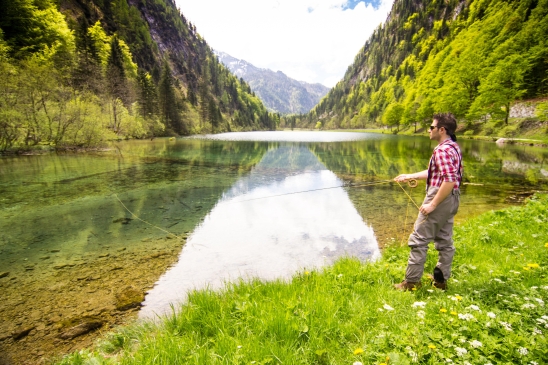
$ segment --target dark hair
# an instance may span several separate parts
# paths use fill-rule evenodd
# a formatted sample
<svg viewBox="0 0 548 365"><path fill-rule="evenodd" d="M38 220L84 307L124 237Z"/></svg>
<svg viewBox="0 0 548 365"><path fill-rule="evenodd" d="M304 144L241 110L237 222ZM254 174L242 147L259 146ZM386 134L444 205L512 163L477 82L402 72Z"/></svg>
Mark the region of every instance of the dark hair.
<svg viewBox="0 0 548 365"><path fill-rule="evenodd" d="M457 122L455 116L451 113L436 113L438 114L434 114L433 119L437 121L437 128L444 127L447 132L447 134L451 137L452 141L456 141L457 139L455 133L457 126Z"/></svg>

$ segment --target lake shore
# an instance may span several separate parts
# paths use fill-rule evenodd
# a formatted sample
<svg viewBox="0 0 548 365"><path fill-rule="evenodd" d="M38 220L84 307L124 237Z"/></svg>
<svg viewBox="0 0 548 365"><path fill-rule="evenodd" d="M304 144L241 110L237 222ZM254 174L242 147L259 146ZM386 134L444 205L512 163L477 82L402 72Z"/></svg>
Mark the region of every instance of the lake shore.
<svg viewBox="0 0 548 365"><path fill-rule="evenodd" d="M119 329L103 338L103 342L88 350L72 354L57 364L70 364L91 361L100 363L153 364L160 355L164 363L174 363L179 359L189 363L220 363L220 359L250 363L290 362L295 363L328 363L405 364L416 362L423 364L456 363L514 363L533 364L547 362L545 333L548 329L545 304L548 300L548 281L547 276L548 246L548 195L542 194L531 199L523 206L489 212L463 223L456 228L457 255L447 293L428 286L430 279L423 277L423 287L413 292L397 292L392 289L392 284L401 280L404 274L408 248L403 246L388 247L380 261L364 264L352 259L341 259L335 265L316 271L303 270L289 281L237 283L220 292L200 291L190 296L190 305L179 308L180 313L167 319L161 325L139 324ZM436 261L435 253L429 252L426 270L431 271Z"/></svg>

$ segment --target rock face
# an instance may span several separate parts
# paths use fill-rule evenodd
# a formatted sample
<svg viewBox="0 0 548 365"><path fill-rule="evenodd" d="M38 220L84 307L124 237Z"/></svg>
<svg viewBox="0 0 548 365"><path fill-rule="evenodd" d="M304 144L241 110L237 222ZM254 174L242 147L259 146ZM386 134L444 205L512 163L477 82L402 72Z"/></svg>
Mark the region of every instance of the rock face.
<svg viewBox="0 0 548 365"><path fill-rule="evenodd" d="M275 72L268 69L258 68L247 62L233 57L223 52L216 52L217 58L237 76L243 78L264 103L267 108L283 114L287 114L308 113L330 89L320 84L310 84L305 82L292 79L280 71Z"/></svg>
<svg viewBox="0 0 548 365"><path fill-rule="evenodd" d="M144 293L132 287L127 287L121 292L116 295L116 309L120 311L125 311L133 308L137 308L141 306L141 304L144 300Z"/></svg>
<svg viewBox="0 0 548 365"><path fill-rule="evenodd" d="M528 118L535 117L535 112L536 106L534 103L528 102L525 102L521 103L515 103L510 109L510 115L508 115L512 118Z"/></svg>

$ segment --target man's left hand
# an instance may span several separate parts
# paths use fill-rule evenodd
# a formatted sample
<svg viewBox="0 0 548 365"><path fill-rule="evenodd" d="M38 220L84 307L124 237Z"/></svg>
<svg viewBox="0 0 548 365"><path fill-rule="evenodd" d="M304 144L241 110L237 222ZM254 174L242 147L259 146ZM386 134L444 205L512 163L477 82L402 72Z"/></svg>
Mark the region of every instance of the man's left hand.
<svg viewBox="0 0 548 365"><path fill-rule="evenodd" d="M434 211L436 209L436 205L435 205L431 203L426 203L428 204L423 204L419 209L419 210L423 215L427 215Z"/></svg>

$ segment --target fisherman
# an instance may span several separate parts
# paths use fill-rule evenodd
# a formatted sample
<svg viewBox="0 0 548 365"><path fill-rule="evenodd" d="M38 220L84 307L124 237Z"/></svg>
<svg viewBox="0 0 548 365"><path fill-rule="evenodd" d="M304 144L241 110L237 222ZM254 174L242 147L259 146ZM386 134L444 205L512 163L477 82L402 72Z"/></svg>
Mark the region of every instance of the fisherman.
<svg viewBox="0 0 548 365"><path fill-rule="evenodd" d="M429 243L433 241L438 252L438 260L433 275L433 286L443 290L447 289L447 281L451 274L451 267L455 250L452 239L453 231L454 217L458 210L460 199L460 187L463 172L462 155L455 134L457 124L454 115L450 113L435 114L429 132L430 139L437 141L438 145L434 148L428 169L412 174L401 174L393 179L397 182L406 182L412 179L421 179L426 180L426 196L419 210L419 214L414 226L414 230L408 241L410 252L404 281L394 285L395 289L404 291L416 289L421 286L421 279L423 274Z"/></svg>

